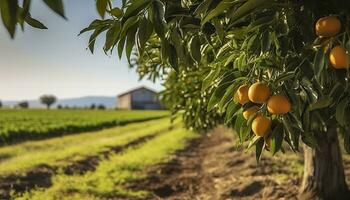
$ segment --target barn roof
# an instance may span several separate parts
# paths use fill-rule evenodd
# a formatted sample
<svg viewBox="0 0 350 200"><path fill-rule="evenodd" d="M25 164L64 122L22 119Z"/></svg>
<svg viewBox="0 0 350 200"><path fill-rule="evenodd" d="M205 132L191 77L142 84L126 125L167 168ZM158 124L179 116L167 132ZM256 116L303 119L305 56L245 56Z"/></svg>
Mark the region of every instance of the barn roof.
<svg viewBox="0 0 350 200"><path fill-rule="evenodd" d="M139 86L141 87L137 87L129 90L118 95L118 97L120 97L131 93L138 90L144 89L156 94L158 93L152 89L149 88L144 86Z"/></svg>

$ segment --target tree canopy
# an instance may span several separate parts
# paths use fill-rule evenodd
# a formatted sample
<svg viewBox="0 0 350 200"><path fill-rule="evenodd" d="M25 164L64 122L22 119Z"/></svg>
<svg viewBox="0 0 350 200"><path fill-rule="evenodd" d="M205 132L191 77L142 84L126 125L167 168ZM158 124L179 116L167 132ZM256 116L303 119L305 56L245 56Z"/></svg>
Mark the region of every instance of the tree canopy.
<svg viewBox="0 0 350 200"><path fill-rule="evenodd" d="M337 45L350 51L349 26L349 2L340 0L324 1L289 1L255 0L244 1L236 0L225 0L219 1L207 0L201 1L131 0L124 1L121 8L106 8L106 12L111 16L107 19L96 20L80 33L93 30L89 44L90 49L93 53L95 37L106 31L106 39L104 50L108 53L116 48L120 57L124 51L132 67L135 66L141 77L164 79L166 88L163 93L164 99L170 106L174 112L182 112L187 126L200 130L210 128L219 123L224 122L236 130L241 142L249 140L252 146L256 146L257 157L259 157L267 138L271 139L271 150L274 154L280 150L284 141L295 151L299 150L299 139L309 146L316 148L319 135L334 125L344 134L345 149L350 152L349 127L350 106L349 105L350 93L348 80L349 74L347 69L335 69L330 62L330 50ZM267 100L262 102L248 102L243 105L235 100L234 95L240 86L249 86L259 82L265 84L269 90L269 96L281 96L288 101L290 108L287 113L271 113L268 109ZM315 23L324 16L334 16L341 21L341 30L330 37L318 36L315 30ZM253 134L252 126L257 115L262 115L270 121L271 125L267 126L268 133L261 135ZM243 117L243 112L256 105L259 111L247 119ZM276 105L281 101L276 100ZM346 54L346 60L350 55Z"/></svg>
<svg viewBox="0 0 350 200"><path fill-rule="evenodd" d="M53 95L42 95L39 99L42 104L46 105L47 109L50 109L51 105L53 105L57 100L57 98Z"/></svg>

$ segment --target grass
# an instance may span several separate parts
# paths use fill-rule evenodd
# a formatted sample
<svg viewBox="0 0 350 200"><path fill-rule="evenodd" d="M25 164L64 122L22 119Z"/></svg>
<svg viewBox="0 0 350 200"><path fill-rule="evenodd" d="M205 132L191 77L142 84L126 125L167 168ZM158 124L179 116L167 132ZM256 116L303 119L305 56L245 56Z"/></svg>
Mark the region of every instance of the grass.
<svg viewBox="0 0 350 200"><path fill-rule="evenodd" d="M19 110L15 110L0 110L0 145L15 143L21 141L46 138L60 136L72 133L84 132L94 130L99 130L103 128L127 124L131 122L138 122L167 116L169 113L166 111L131 111L121 110L117 111L113 110L102 111L98 110L41 110L37 109Z"/></svg>
<svg viewBox="0 0 350 200"><path fill-rule="evenodd" d="M101 162L94 172L90 172L84 175L75 175L71 176L65 175L58 175L54 177L52 187L45 189L39 189L30 191L15 199L23 200L25 199L38 200L46 199L45 200L83 199L86 200L109 199L115 197L143 197L148 195L147 191L132 191L122 186L126 184L143 177L142 171L147 167L166 160L175 151L184 148L185 141L198 135L190 131L178 127L170 131L169 131L147 142L136 147L130 148L125 151L121 154L115 154L108 159Z"/></svg>
<svg viewBox="0 0 350 200"><path fill-rule="evenodd" d="M167 129L171 125L169 118L168 118L149 121L131 124L124 126L107 129L100 131L91 132L78 134L38 141L30 141L0 148L0 176L1 176L11 173L19 173L41 164L45 164L53 166L63 166L72 161L87 156L93 155L104 150L108 147L113 146L122 145L141 137L154 134L155 133Z"/></svg>

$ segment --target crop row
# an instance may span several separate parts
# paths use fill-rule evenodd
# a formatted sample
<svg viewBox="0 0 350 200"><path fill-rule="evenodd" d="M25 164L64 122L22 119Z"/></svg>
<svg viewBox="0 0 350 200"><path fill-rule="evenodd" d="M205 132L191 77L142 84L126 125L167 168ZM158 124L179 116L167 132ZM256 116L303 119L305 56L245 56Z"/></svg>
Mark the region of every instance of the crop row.
<svg viewBox="0 0 350 200"><path fill-rule="evenodd" d="M166 116L168 113L164 111L100 111L78 110L0 110L0 145L10 144L22 141L41 139L69 134L95 130L114 126L123 125L133 122L139 122Z"/></svg>

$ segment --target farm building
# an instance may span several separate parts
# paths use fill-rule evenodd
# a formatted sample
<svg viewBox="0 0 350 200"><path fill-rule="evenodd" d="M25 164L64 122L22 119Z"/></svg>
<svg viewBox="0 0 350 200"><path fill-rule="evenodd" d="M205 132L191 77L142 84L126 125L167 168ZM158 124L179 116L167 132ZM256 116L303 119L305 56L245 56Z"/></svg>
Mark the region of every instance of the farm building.
<svg viewBox="0 0 350 200"><path fill-rule="evenodd" d="M141 110L153 110L162 109L162 106L160 102L156 92L148 88L142 86L128 91L118 95L118 99L117 104L118 104L118 108L122 109Z"/></svg>

